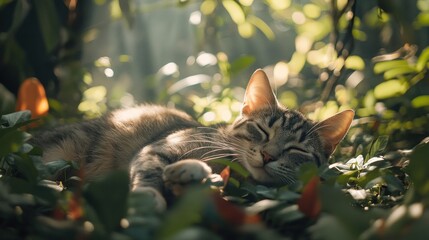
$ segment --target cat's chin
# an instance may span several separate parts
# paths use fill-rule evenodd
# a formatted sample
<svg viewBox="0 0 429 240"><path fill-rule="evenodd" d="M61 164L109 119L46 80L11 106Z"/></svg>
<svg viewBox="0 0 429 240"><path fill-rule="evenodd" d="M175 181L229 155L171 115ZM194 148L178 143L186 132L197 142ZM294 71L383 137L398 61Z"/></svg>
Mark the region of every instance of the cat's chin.
<svg viewBox="0 0 429 240"><path fill-rule="evenodd" d="M289 176L284 176L279 173L276 169L278 168L277 164L273 162L263 166L259 167L255 167L249 164L248 163L244 165L251 175L253 179L259 183L267 185L280 185L291 184L295 182L295 176L294 176L291 171Z"/></svg>
<svg viewBox="0 0 429 240"><path fill-rule="evenodd" d="M258 182L265 184L272 184L276 183L275 179L271 176L268 173L265 169L264 167L258 167L246 166L246 168L250 173L253 179L257 181Z"/></svg>

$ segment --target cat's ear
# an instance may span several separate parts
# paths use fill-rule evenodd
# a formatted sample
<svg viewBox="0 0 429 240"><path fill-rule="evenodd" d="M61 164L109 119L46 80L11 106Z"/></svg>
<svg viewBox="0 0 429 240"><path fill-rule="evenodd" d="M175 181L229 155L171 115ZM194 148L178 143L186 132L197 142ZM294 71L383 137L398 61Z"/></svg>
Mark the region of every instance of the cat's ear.
<svg viewBox="0 0 429 240"><path fill-rule="evenodd" d="M327 156L331 155L335 149L338 143L344 138L348 131L354 117L354 110L345 110L335 115L316 124L315 128L322 140L323 145Z"/></svg>
<svg viewBox="0 0 429 240"><path fill-rule="evenodd" d="M247 115L254 111L259 109L268 107L272 108L276 108L278 103L270 85L269 79L265 73L262 69L257 69L253 74L250 79L246 89L242 110L242 114Z"/></svg>

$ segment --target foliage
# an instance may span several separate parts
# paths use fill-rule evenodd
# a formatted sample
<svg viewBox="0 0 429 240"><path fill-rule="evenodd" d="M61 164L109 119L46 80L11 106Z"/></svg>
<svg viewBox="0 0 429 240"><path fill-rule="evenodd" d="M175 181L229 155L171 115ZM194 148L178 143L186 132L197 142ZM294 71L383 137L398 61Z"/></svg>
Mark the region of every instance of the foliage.
<svg viewBox="0 0 429 240"><path fill-rule="evenodd" d="M405 155L403 160L411 162L405 167L392 165L390 161L382 157L387 143L387 137L380 137L365 149L365 157L360 155L343 163L339 162L327 165L319 169L313 165L304 165L299 172L300 182L290 186L271 187L254 184L246 179L249 175L244 169L226 161L219 160L218 164L231 164L232 173L221 193L215 181L192 187L166 212L160 213L155 210L155 203L149 194L128 191L128 174L121 171L114 172L94 182L84 183L75 176L65 176L63 183L47 180L68 168L78 168L62 160L55 161L45 165L40 162L40 152L25 142L27 134L18 129L31 122L29 111L1 116L0 142L9 144L0 144L2 174L0 179L1 207L0 231L4 240L29 237L72 239L80 238L97 239L124 239L229 238L279 239L283 237L321 239L388 239L393 236L404 239L412 236L416 239L423 238L428 232L424 226L429 214L426 208L429 201L428 188L429 182L426 157L429 152L429 143L422 143ZM313 181L320 177L322 181Z"/></svg>

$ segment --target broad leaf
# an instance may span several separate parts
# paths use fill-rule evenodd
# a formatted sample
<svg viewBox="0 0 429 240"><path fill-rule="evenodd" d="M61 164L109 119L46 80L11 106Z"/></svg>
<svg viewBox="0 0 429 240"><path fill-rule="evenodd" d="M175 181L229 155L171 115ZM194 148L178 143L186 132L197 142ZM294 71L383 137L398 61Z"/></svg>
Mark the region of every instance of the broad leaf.
<svg viewBox="0 0 429 240"><path fill-rule="evenodd" d="M406 167L406 172L409 174L414 186L416 192L423 196L429 197L429 157L428 159L429 153L429 143L424 143L417 146L413 151L410 157L410 162L407 168Z"/></svg>
<svg viewBox="0 0 429 240"><path fill-rule="evenodd" d="M31 112L27 110L25 110L23 111L15 112L13 113L1 116L0 121L0 128L8 128L13 127L20 123L25 123L31 119Z"/></svg>
<svg viewBox="0 0 429 240"><path fill-rule="evenodd" d="M405 67L409 66L408 62L404 60L390 60L392 61L387 61L379 62L374 65L374 73L379 74L391 69L397 69L395 68Z"/></svg>
<svg viewBox="0 0 429 240"><path fill-rule="evenodd" d="M424 69L429 59L429 47L426 47L422 52L419 57L417 61L416 68L416 70L420 72L421 71Z"/></svg>
<svg viewBox="0 0 429 240"><path fill-rule="evenodd" d="M383 82L377 85L374 89L374 96L378 99L384 99L403 95L408 89L410 85L406 82L400 80L394 79L396 80L391 80Z"/></svg>
<svg viewBox="0 0 429 240"><path fill-rule="evenodd" d="M389 138L389 137L385 135L379 137L372 143L369 151L365 158L367 162L370 158L371 158L379 156L383 153L387 146ZM373 162L377 161L374 158Z"/></svg>
<svg viewBox="0 0 429 240"><path fill-rule="evenodd" d="M90 183L85 190L84 194L89 202L97 213L100 219L107 231L112 231L119 226L121 219L125 216L127 199L129 188L129 178L127 173L122 171L115 171L94 182Z"/></svg>

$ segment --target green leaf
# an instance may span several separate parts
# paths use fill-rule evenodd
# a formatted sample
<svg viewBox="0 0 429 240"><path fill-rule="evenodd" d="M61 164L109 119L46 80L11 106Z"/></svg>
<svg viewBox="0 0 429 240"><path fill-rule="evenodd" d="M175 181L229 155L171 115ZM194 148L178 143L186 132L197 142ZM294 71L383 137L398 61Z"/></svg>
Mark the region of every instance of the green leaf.
<svg viewBox="0 0 429 240"><path fill-rule="evenodd" d="M15 164L18 171L20 173L25 177L28 182L32 184L36 184L37 182L38 172L35 166L31 160L32 159L23 158L16 156L15 159Z"/></svg>
<svg viewBox="0 0 429 240"><path fill-rule="evenodd" d="M429 105L429 95L421 95L423 96L419 96L415 98L411 101L411 105L415 108L428 107Z"/></svg>
<svg viewBox="0 0 429 240"><path fill-rule="evenodd" d="M318 175L318 172L319 170L316 164L314 163L303 163L299 168L299 178L302 182L304 185L310 181L313 177Z"/></svg>
<svg viewBox="0 0 429 240"><path fill-rule="evenodd" d="M414 22L416 28L425 27L429 26L429 11L425 11L427 12L421 12L417 15L416 20L415 24ZM419 1L422 2L424 1Z"/></svg>
<svg viewBox="0 0 429 240"><path fill-rule="evenodd" d="M277 207L269 211L267 218L273 223L277 226L283 226L287 224L304 218L305 216L298 208L298 204L294 204L292 205L285 205Z"/></svg>
<svg viewBox="0 0 429 240"><path fill-rule="evenodd" d="M367 161L372 158L380 155L383 153L387 146L389 138L390 137L386 135L378 137L375 141L373 141L371 145L368 153L366 156L365 160Z"/></svg>
<svg viewBox="0 0 429 240"><path fill-rule="evenodd" d="M0 157L10 153L16 153L21 147L24 142L25 138L25 134L22 132L18 131L14 130L16 131L8 131L4 133L3 131L0 131Z"/></svg>
<svg viewBox="0 0 429 240"><path fill-rule="evenodd" d="M15 96L7 89L0 83L0 114L5 113L13 112L15 108Z"/></svg>
<svg viewBox="0 0 429 240"><path fill-rule="evenodd" d="M165 218L164 222L158 230L158 239L170 239L174 235L193 224L197 223L201 221L201 216L203 208L205 202L208 202L208 199L211 195L208 189L203 189L202 186L196 186L196 187L188 189L185 195L181 197L180 201L176 204L174 208L170 210Z"/></svg>
<svg viewBox="0 0 429 240"><path fill-rule="evenodd" d="M409 87L408 83L405 82L400 80L391 80L381 83L374 88L374 96L378 99L384 99L403 95L408 89Z"/></svg>
<svg viewBox="0 0 429 240"><path fill-rule="evenodd" d="M384 79L388 80L389 79L397 78L407 74L414 73L416 72L416 69L414 67L406 66L401 66L403 67L399 67L385 71L383 75Z"/></svg>
<svg viewBox="0 0 429 240"><path fill-rule="evenodd" d="M225 8L232 19L236 24L240 24L244 23L246 18L243 10L238 3L232 0L223 0L222 3L224 7Z"/></svg>
<svg viewBox="0 0 429 240"><path fill-rule="evenodd" d="M256 188L256 193L259 195L263 196L264 198L275 199L277 195L277 189L273 188L269 188L265 186L261 185L257 185Z"/></svg>
<svg viewBox="0 0 429 240"><path fill-rule="evenodd" d="M376 216L371 212L363 212L352 206L352 202L354 201L351 197L344 195L342 191L333 187L327 186L322 184L319 194L320 194L322 205L322 211L335 217L340 222L342 226L346 228L349 233L353 236L358 236L366 230L370 225L371 219L375 219ZM332 228L325 229L327 231L334 231L333 225Z"/></svg>
<svg viewBox="0 0 429 240"><path fill-rule="evenodd" d="M67 169L72 168L77 169L76 163L74 162L63 160L54 160L56 161L51 161L47 163L44 164L44 166L46 170L49 177L53 177L57 175L58 173Z"/></svg>
<svg viewBox="0 0 429 240"><path fill-rule="evenodd" d="M11 33L15 33L19 28L24 20L26 18L31 7L28 1L24 1L20 0L21 1L17 1L17 4L14 11L13 21L11 26L9 30ZM7 0L6 3L7 5Z"/></svg>
<svg viewBox="0 0 429 240"><path fill-rule="evenodd" d="M309 231L312 237L311 239L320 239L341 240L353 240L358 238L350 232L344 224L338 217L331 215L327 215L322 215L320 219L313 226L309 227Z"/></svg>
<svg viewBox="0 0 429 240"><path fill-rule="evenodd" d="M89 184L84 191L86 198L98 215L100 220L103 224L107 231L111 232L112 231L119 226L120 220L125 216L126 210L127 200L129 189L129 178L127 172L123 171L116 171L106 175L102 178Z"/></svg>
<svg viewBox="0 0 429 240"><path fill-rule="evenodd" d="M20 123L24 123L30 120L31 118L31 113L29 110L26 110L22 111L16 112L1 116L0 121L0 128L8 128L13 127L18 124Z"/></svg>
<svg viewBox="0 0 429 240"><path fill-rule="evenodd" d="M273 40L275 39L275 35L273 31L269 26L267 23L266 23L261 19L253 15L252 15L248 17L247 21L257 27L269 40Z"/></svg>
<svg viewBox="0 0 429 240"><path fill-rule="evenodd" d="M0 0L0 9L6 5L12 2L14 0Z"/></svg>
<svg viewBox="0 0 429 240"><path fill-rule="evenodd" d="M231 75L234 75L247 68L256 61L255 57L251 56L243 56L239 58L231 63L230 68Z"/></svg>
<svg viewBox="0 0 429 240"><path fill-rule="evenodd" d="M429 57L429 47L426 47L422 52L419 57L417 61L416 68L417 71L420 72L425 68L427 61L428 63Z"/></svg>
<svg viewBox="0 0 429 240"><path fill-rule="evenodd" d="M358 70L363 70L365 67L365 63L361 57L356 55L352 55L347 58L345 62L345 67L349 69Z"/></svg>
<svg viewBox="0 0 429 240"><path fill-rule="evenodd" d="M410 158L410 162L407 168L406 167L406 171L409 175L414 185L416 193L417 192L422 196L429 197L429 160L428 155L429 157L429 143L424 143L417 146L416 147L411 154Z"/></svg>
<svg viewBox="0 0 429 240"><path fill-rule="evenodd" d="M132 0L119 0L119 6L121 10L122 14L125 18L127 22L129 27L132 27L134 23L134 15L132 11L132 7L130 1Z"/></svg>
<svg viewBox="0 0 429 240"><path fill-rule="evenodd" d="M398 68L404 67L408 67L409 65L407 61L405 60L390 60L392 61L387 61L379 62L374 65L374 72L375 74L379 74L388 70Z"/></svg>
<svg viewBox="0 0 429 240"><path fill-rule="evenodd" d="M45 45L46 52L49 53L56 48L60 41L60 23L55 5L53 1L49 0L38 0L33 2L36 12L38 19L38 23L41 30Z"/></svg>

